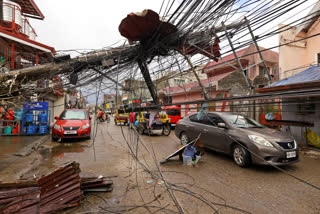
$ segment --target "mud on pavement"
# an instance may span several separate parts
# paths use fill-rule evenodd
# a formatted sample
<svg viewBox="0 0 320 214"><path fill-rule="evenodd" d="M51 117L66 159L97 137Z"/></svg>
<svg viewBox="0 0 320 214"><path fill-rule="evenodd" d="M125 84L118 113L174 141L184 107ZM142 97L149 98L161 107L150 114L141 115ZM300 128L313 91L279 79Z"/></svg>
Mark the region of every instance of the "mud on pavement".
<svg viewBox="0 0 320 214"><path fill-rule="evenodd" d="M60 143L48 141L41 146L37 151L25 157L17 157L15 164L5 170L1 170L1 174L6 173L5 178L14 178L27 165L33 169L21 174L24 179L38 177L51 171L58 166L70 161L79 161L82 173L92 175L102 175L112 178L114 185L113 192L103 193L91 193L85 194L85 198L79 206L61 211L58 213L96 213L100 212L111 213L175 213L182 209L186 213L316 213L320 211L319 192L270 167L253 166L247 169L243 169L236 166L229 157L213 152L207 151L205 155L195 167L184 166L177 158L163 165L158 164L163 158L177 149L179 142L173 133L169 136L139 136L139 142L136 134L125 126L121 127L106 123L99 125L94 145L92 140L75 141L71 140ZM315 168L319 162L315 159L311 159L303 156L301 162L285 168L285 170L316 185L320 185L320 169Z"/></svg>

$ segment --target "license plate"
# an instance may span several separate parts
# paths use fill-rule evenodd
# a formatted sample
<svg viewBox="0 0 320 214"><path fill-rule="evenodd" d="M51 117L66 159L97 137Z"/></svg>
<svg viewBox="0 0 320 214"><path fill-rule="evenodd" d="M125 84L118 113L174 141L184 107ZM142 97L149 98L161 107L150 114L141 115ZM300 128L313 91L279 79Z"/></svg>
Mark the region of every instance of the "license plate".
<svg viewBox="0 0 320 214"><path fill-rule="evenodd" d="M296 157L296 151L291 151L293 152L287 152L286 155L287 158L292 158Z"/></svg>
<svg viewBox="0 0 320 214"><path fill-rule="evenodd" d="M64 134L77 134L77 133L76 129L75 131L64 131Z"/></svg>

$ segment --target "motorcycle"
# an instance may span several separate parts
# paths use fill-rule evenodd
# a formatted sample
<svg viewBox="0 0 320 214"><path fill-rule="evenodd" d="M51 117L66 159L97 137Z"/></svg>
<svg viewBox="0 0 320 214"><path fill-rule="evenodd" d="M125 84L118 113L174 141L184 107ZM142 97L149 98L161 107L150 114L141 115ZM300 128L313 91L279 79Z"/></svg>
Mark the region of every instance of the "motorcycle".
<svg viewBox="0 0 320 214"><path fill-rule="evenodd" d="M110 123L110 118L107 114L105 119L103 116L98 117L98 120L99 122L103 122L107 121L107 123Z"/></svg>

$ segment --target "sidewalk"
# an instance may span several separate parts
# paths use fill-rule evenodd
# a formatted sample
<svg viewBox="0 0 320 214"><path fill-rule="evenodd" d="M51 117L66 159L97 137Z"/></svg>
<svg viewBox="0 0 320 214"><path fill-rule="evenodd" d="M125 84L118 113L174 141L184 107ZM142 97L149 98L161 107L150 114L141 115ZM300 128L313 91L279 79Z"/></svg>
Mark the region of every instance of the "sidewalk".
<svg viewBox="0 0 320 214"><path fill-rule="evenodd" d="M25 169L26 171L28 167L32 167L32 162L33 164L35 158L33 155L29 155L43 143L47 142L50 136L46 135L44 136L4 136L0 137L0 144L1 148L0 153L0 180L7 180L8 178L12 179L12 175L15 175L15 178L18 178L22 174Z"/></svg>

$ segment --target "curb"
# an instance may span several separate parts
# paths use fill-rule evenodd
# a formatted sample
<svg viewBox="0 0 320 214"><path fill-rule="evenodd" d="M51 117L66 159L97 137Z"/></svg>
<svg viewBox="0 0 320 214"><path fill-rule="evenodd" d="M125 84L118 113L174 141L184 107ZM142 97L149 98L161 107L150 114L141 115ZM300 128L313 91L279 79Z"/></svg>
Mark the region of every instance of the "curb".
<svg viewBox="0 0 320 214"><path fill-rule="evenodd" d="M41 145L47 141L50 137L50 135L46 135L41 137L39 137L41 138L37 140L32 143L24 148L18 153L13 154L14 156L18 156L23 157L30 155L33 151L37 150L40 146Z"/></svg>

